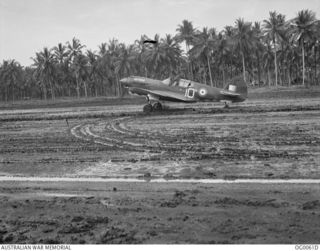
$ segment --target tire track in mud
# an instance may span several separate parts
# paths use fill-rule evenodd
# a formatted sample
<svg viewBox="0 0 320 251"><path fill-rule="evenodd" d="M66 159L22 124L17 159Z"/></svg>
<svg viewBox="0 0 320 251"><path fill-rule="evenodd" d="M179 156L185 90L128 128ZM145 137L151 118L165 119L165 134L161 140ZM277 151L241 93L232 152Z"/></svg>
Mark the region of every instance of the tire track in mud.
<svg viewBox="0 0 320 251"><path fill-rule="evenodd" d="M167 160L180 159L203 160L207 159L238 160L267 160L272 158L297 159L312 155L320 157L320 111L290 111L280 112L251 113L209 114L197 114L165 115L161 114L150 116L126 116L121 118L100 120L95 122L78 125L71 129L71 134L80 139L109 147L139 152L147 152L154 156L148 160Z"/></svg>

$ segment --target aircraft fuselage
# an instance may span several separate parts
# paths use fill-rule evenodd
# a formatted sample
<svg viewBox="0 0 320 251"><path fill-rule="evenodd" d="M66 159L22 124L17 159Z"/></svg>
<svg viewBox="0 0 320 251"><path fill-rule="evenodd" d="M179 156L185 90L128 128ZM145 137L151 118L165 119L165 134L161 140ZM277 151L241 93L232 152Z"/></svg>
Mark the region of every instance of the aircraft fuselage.
<svg viewBox="0 0 320 251"><path fill-rule="evenodd" d="M221 93L222 89L210 86L193 81L183 79L170 83L169 80L164 80L164 81L141 77L132 76L127 78L122 79L121 82L129 91L129 93L134 94L146 96L153 98L157 100L162 100L176 102L193 102L204 101L218 102L222 100L224 101L237 102L241 102L245 100L246 96L245 97L241 95L229 96L224 95Z"/></svg>

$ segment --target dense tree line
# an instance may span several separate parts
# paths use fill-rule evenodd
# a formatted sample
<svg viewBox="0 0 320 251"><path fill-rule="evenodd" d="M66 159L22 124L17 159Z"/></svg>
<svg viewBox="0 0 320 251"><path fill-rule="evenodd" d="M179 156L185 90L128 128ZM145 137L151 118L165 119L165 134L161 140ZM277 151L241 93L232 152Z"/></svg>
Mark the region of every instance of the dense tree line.
<svg viewBox="0 0 320 251"><path fill-rule="evenodd" d="M120 78L132 75L137 75L160 79L177 76L194 80L214 86L223 86L228 80L236 75L243 74L243 78L248 82L259 85L283 85L288 86L292 84L313 85L318 85L320 77L320 22L311 10L301 10L294 19L286 20L285 15L275 12L270 12L269 18L260 23L245 22L242 18L237 19L234 26L227 26L220 32L213 28L204 28L200 30L194 28L192 22L185 20L177 27L175 35L167 35L161 39L158 34L151 38L143 35L132 44L127 45L114 39L100 45L97 51L87 50L77 37L64 44L60 43L51 49L45 48L34 55L32 66L22 67L16 60L4 60L0 67L0 98L5 101L29 98L41 98L45 99L66 96L86 97L91 96L121 96L123 91L119 82ZM147 44L143 42L147 39L156 40L155 44Z"/></svg>

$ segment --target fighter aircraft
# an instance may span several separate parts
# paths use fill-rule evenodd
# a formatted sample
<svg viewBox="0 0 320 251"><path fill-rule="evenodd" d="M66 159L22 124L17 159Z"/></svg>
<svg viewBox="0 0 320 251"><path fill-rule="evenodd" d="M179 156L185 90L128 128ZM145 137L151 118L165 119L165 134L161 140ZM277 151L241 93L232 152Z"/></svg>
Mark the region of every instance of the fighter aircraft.
<svg viewBox="0 0 320 251"><path fill-rule="evenodd" d="M128 88L129 93L139 95L145 96L147 100L147 104L143 108L143 112L148 113L155 111L161 111L163 108L162 101L181 102L185 102L189 103L196 102L224 102L226 107L231 103L244 101L247 97L247 88L246 84L241 77L236 78L226 85L225 88L221 89L203 84L194 81L178 78L174 80L170 78L163 80L164 81L143 77L133 76L121 79L120 81L125 88Z"/></svg>

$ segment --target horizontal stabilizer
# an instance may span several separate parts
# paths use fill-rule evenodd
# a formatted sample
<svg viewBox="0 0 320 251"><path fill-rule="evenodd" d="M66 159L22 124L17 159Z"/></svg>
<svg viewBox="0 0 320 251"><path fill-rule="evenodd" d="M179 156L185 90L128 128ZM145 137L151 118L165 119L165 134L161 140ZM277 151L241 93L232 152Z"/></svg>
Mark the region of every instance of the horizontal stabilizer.
<svg viewBox="0 0 320 251"><path fill-rule="evenodd" d="M224 95L237 97L241 95L238 93L233 92L225 90L221 90L220 93Z"/></svg>
<svg viewBox="0 0 320 251"><path fill-rule="evenodd" d="M242 76L237 76L229 80L229 82L220 93L223 95L236 98L240 98L244 101L247 97L248 93L246 82L244 81Z"/></svg>

